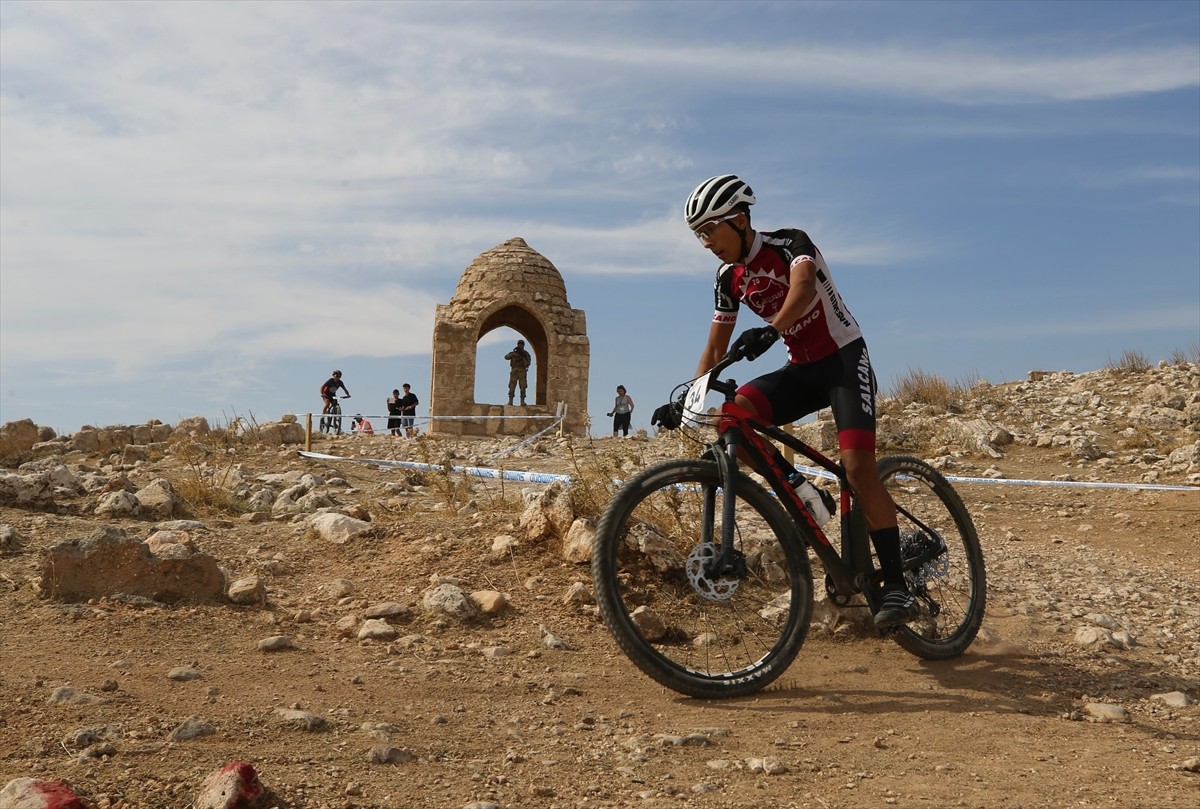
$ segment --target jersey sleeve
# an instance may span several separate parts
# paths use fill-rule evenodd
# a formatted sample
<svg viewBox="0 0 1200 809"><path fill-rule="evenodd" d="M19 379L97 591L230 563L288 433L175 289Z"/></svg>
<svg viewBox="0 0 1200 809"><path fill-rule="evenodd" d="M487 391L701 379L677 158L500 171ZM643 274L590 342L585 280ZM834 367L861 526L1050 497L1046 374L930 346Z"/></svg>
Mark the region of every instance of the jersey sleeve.
<svg viewBox="0 0 1200 809"><path fill-rule="evenodd" d="M816 246L805 231L796 229L786 231L789 238L788 254L790 255L789 268L794 267L797 262L807 258L816 262L820 254Z"/></svg>
<svg viewBox="0 0 1200 809"><path fill-rule="evenodd" d="M736 322L740 303L733 293L734 265L724 264L717 271L714 287L714 308L713 323L731 324Z"/></svg>

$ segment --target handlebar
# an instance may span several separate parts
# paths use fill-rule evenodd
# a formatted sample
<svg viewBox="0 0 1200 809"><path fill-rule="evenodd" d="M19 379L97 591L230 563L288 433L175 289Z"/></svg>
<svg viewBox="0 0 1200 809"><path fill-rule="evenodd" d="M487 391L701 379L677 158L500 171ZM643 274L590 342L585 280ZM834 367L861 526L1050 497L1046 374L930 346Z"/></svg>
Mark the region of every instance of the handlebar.
<svg viewBox="0 0 1200 809"><path fill-rule="evenodd" d="M736 347L731 350L708 371L685 385L680 385L686 389L676 400L681 408L681 421L687 421L701 414L705 394L709 391L716 391L724 395L726 401L732 401L736 393L737 385L734 379L721 380L717 377L724 369L744 358L746 353L742 347Z"/></svg>
<svg viewBox="0 0 1200 809"><path fill-rule="evenodd" d="M745 354L743 349L736 347L728 352L707 374L708 382L708 389L714 391L728 395L736 392L736 383L732 380L720 380L718 375L728 367L744 359Z"/></svg>

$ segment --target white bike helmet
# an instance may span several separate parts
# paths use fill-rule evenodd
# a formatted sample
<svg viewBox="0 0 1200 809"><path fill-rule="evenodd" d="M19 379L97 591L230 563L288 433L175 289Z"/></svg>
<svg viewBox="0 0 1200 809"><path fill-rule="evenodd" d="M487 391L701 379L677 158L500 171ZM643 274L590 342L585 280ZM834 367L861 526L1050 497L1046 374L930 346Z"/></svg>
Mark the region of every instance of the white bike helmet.
<svg viewBox="0 0 1200 809"><path fill-rule="evenodd" d="M685 222L693 230L710 220L733 213L741 205L753 205L756 200L751 188L735 175L727 174L710 178L701 183L689 196L684 207Z"/></svg>

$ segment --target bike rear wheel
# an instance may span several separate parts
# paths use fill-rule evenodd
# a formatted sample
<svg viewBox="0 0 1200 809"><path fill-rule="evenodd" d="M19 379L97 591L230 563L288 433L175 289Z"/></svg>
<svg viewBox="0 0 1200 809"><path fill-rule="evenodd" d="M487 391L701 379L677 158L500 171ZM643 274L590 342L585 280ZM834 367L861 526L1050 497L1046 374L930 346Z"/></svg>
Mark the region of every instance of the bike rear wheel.
<svg viewBox="0 0 1200 809"><path fill-rule="evenodd" d="M812 579L807 554L794 522L768 491L738 472L734 540L736 571L717 573L710 567L719 551L723 494L720 470L714 460L685 459L665 462L647 469L624 484L607 507L597 527L592 566L594 585L601 616L624 653L647 675L672 690L698 698L732 697L757 692L785 672L805 641L812 610Z"/></svg>
<svg viewBox="0 0 1200 809"><path fill-rule="evenodd" d="M944 659L960 655L975 638L984 617L986 597L986 579L983 555L976 530L965 505L946 478L926 462L914 457L893 456L881 459L878 464L882 480L897 505L902 555L909 587L921 606L921 614L910 623L893 631L893 638L903 648L924 659Z"/></svg>

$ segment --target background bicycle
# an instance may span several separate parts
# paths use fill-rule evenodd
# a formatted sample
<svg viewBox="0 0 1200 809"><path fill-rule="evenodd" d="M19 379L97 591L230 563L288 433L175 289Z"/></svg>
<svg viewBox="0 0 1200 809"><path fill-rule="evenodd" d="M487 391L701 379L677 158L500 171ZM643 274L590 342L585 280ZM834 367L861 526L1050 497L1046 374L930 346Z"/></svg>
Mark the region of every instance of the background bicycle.
<svg viewBox="0 0 1200 809"><path fill-rule="evenodd" d="M332 432L338 435L342 434L342 413L341 404L339 399L349 398L349 396L331 398L330 408L328 413L322 415L319 424L319 431L326 434Z"/></svg>

